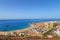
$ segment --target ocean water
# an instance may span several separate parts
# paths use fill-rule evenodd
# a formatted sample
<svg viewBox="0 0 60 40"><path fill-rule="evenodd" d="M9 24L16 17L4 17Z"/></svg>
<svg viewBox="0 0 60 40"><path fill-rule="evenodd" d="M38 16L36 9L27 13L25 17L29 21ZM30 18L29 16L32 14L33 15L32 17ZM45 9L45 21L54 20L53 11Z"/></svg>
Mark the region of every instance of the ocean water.
<svg viewBox="0 0 60 40"><path fill-rule="evenodd" d="M17 19L13 20L0 20L0 31L8 31L19 30L24 29L30 27L31 27L30 24L31 23L42 22L55 21L60 20L60 19Z"/></svg>

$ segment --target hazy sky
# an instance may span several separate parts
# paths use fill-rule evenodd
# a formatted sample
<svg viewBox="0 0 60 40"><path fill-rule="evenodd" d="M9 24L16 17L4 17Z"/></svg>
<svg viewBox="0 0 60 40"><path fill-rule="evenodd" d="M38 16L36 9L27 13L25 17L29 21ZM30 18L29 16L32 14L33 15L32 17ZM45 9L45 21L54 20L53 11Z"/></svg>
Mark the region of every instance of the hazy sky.
<svg viewBox="0 0 60 40"><path fill-rule="evenodd" d="M40 18L38 19L43 18L60 18L60 0L0 0L0 19L34 19L32 18L36 19L34 18Z"/></svg>

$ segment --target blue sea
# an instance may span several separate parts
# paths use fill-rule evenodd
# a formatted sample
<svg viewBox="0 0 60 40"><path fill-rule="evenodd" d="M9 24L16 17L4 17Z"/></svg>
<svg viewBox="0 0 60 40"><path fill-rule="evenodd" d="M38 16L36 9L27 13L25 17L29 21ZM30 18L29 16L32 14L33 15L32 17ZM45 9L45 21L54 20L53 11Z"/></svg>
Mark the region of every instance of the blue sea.
<svg viewBox="0 0 60 40"><path fill-rule="evenodd" d="M10 19L12 20L0 20L0 31L8 31L19 30L24 29L32 26L29 25L31 24L29 23L33 24L32 23L42 22L55 21L59 21L60 19L12 19L14 20Z"/></svg>

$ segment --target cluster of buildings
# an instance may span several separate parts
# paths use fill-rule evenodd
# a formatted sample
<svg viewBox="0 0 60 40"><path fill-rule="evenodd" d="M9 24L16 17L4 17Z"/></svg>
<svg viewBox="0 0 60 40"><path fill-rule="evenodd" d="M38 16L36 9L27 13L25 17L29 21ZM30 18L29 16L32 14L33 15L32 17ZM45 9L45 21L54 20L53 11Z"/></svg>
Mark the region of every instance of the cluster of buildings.
<svg viewBox="0 0 60 40"><path fill-rule="evenodd" d="M42 23L38 23L34 24L34 26L37 30L38 28L38 32L39 30L42 34L50 30L54 27L54 22L46 22Z"/></svg>
<svg viewBox="0 0 60 40"><path fill-rule="evenodd" d="M50 32L49 33L51 34L47 34L47 37L51 37L55 35L53 34L60 36L60 22L53 21L55 22L52 21L50 22L43 22L45 23L41 22L43 23L38 23L32 24L33 28L31 30L27 31L31 33L27 33L32 36L34 35L35 36L41 36L41 38L43 34L48 32L49 30ZM51 30L52 31L50 31L50 30Z"/></svg>

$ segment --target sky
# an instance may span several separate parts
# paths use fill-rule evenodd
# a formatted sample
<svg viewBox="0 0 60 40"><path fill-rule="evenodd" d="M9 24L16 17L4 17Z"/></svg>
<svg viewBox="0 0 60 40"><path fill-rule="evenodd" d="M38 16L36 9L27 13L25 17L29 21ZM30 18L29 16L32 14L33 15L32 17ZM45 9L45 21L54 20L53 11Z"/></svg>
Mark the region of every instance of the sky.
<svg viewBox="0 0 60 40"><path fill-rule="evenodd" d="M50 18L60 18L60 0L0 0L0 19L40 19L43 18L41 19Z"/></svg>

